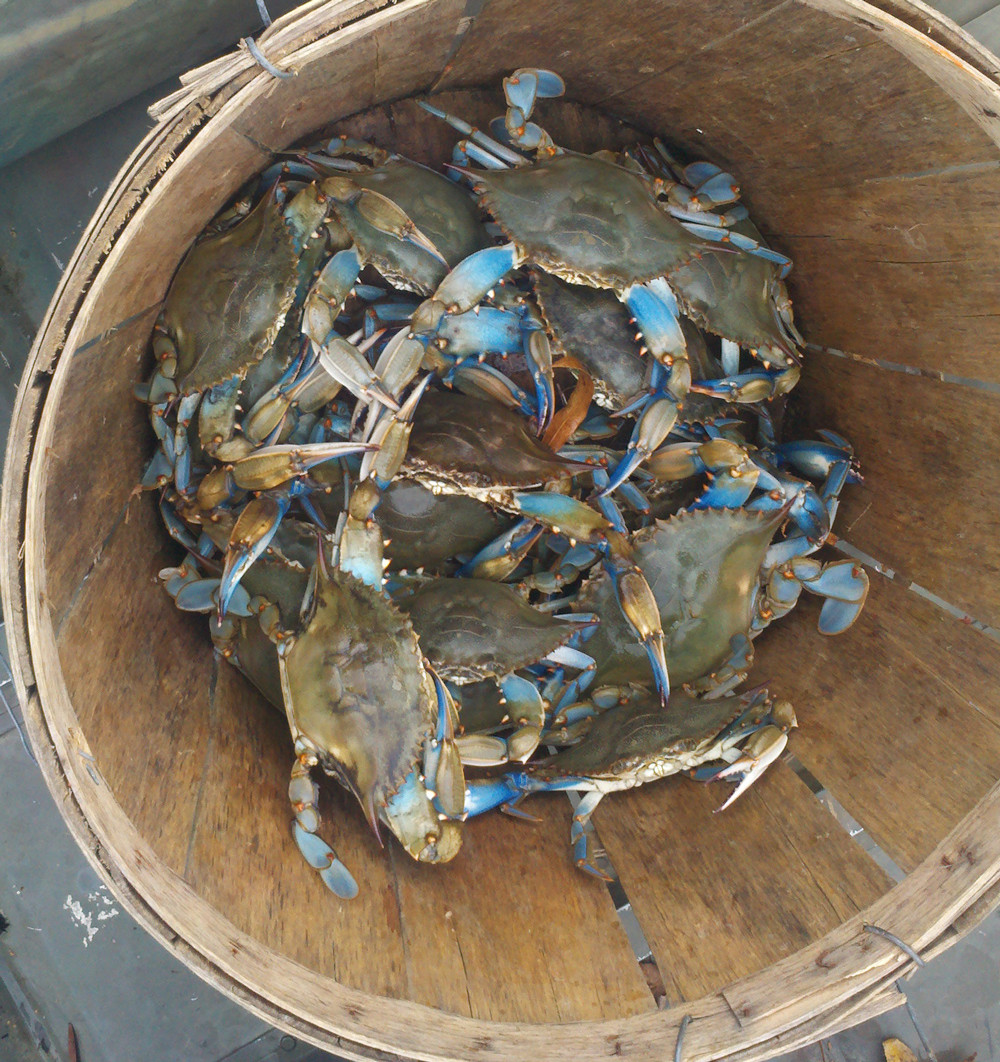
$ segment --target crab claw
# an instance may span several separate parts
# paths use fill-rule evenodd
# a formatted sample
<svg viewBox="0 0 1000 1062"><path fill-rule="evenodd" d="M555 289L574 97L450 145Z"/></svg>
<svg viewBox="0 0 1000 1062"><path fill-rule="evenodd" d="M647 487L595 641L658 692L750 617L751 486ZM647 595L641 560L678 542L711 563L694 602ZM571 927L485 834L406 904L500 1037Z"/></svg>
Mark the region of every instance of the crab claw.
<svg viewBox="0 0 1000 1062"><path fill-rule="evenodd" d="M540 537L544 530L542 525L533 520L526 519L519 522L512 528L485 546L457 571L457 576L501 581L513 572Z"/></svg>
<svg viewBox="0 0 1000 1062"><path fill-rule="evenodd" d="M225 557L225 562L218 593L218 615L220 622L225 615L237 586L245 573L263 553L273 538L283 517L290 507L290 498L283 494L261 494L246 505L233 528Z"/></svg>
<svg viewBox="0 0 1000 1062"><path fill-rule="evenodd" d="M330 376L347 388L357 397L367 403L377 401L393 410L399 410L399 403L385 391L373 369L356 347L346 340L338 336L333 336L319 350L319 362Z"/></svg>
<svg viewBox="0 0 1000 1062"><path fill-rule="evenodd" d="M818 622L819 633L826 635L836 635L844 632L854 623L863 608L865 597L857 601L850 602L834 598L830 598L824 602Z"/></svg>
<svg viewBox="0 0 1000 1062"><path fill-rule="evenodd" d="M610 522L601 514L586 504L566 495L544 491L536 493L515 492L512 497L513 503L521 514L564 533L574 539L588 540L595 532L606 531L611 528Z"/></svg>
<svg viewBox="0 0 1000 1062"><path fill-rule="evenodd" d="M678 404L671 398L661 398L646 407L636 426L624 457L609 475L609 482L597 496L602 497L617 489L626 481L640 464L651 456L654 451L661 445L675 425L678 415Z"/></svg>
<svg viewBox="0 0 1000 1062"><path fill-rule="evenodd" d="M741 757L714 776L718 780L740 775L738 784L727 800L717 809L718 813L726 809L761 776L766 769L781 753L787 744L788 738L787 730L774 725L769 725L751 735L744 745Z"/></svg>
<svg viewBox="0 0 1000 1062"><path fill-rule="evenodd" d="M323 268L307 295L303 309L301 331L318 345L322 346L331 334L337 317L359 275L362 264L358 253L354 247L335 253Z"/></svg>
<svg viewBox="0 0 1000 1062"><path fill-rule="evenodd" d="M525 334L523 347L525 358L535 385L537 408L537 434L542 435L552 418L555 405L555 392L551 349L548 338L542 329L531 329Z"/></svg>
<svg viewBox="0 0 1000 1062"><path fill-rule="evenodd" d="M233 464L231 473L234 484L244 490L260 491L275 488L291 479L304 475L311 469L325 462L352 454L378 449L377 443L327 442L298 445L282 444L262 447Z"/></svg>
<svg viewBox="0 0 1000 1062"><path fill-rule="evenodd" d="M509 272L519 264L517 251L513 242L505 245L485 248L468 256L447 274L431 297L418 307L411 320L412 334L419 335L436 331L444 313L456 314L470 311Z"/></svg>
<svg viewBox="0 0 1000 1062"><path fill-rule="evenodd" d="M531 68L521 68L503 80L503 90L508 107L520 108L525 118L530 117L536 98L553 98L563 95L565 91L565 83L559 75L547 70Z"/></svg>
<svg viewBox="0 0 1000 1062"><path fill-rule="evenodd" d="M299 850L309 865L318 871L323 882L334 894L343 899L353 899L358 895L359 889L356 881L347 868L337 856L335 851L319 836L306 830L296 821L293 825L293 835Z"/></svg>
<svg viewBox="0 0 1000 1062"><path fill-rule="evenodd" d="M391 200L377 192L365 188L356 202L358 213L377 230L419 247L437 259L448 268L448 263L432 241L420 230L403 210Z"/></svg>
<svg viewBox="0 0 1000 1062"><path fill-rule="evenodd" d="M644 575L631 558L630 551L625 541L619 534L608 535L608 545L604 565L613 579L618 600L623 614L632 626L647 652L662 705L666 706L670 695L670 685L664 650L664 638L660 613L653 593Z"/></svg>

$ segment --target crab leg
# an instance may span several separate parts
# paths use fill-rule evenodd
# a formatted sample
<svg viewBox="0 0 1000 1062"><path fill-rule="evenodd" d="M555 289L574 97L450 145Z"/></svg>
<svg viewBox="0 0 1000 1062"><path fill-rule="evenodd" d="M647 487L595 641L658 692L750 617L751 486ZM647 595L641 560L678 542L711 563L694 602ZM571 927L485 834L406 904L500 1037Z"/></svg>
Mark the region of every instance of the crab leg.
<svg viewBox="0 0 1000 1062"><path fill-rule="evenodd" d="M592 790L582 797L576 807L572 821L570 837L576 866L581 870L605 881L613 880L595 865L589 833L586 828L592 814L604 796L600 791Z"/></svg>
<svg viewBox="0 0 1000 1062"><path fill-rule="evenodd" d="M296 742L297 757L292 768L288 794L295 816L293 827L293 836L297 846L308 864L318 871L323 882L334 894L343 899L353 899L359 894L358 885L348 869L337 856L333 848L316 833L321 821L318 809L318 787L309 774L312 768L319 763L316 755L302 746L301 742Z"/></svg>
<svg viewBox="0 0 1000 1062"><path fill-rule="evenodd" d="M691 384L690 390L735 403L754 404L787 393L792 390L797 383L801 373L799 366L795 365L783 370L756 370L712 380L703 380Z"/></svg>
<svg viewBox="0 0 1000 1062"><path fill-rule="evenodd" d="M432 105L425 100L418 100L418 105L431 114L445 121L455 129L471 140L474 144L487 149L491 156L493 164L502 163L494 168L505 168L502 164L509 166L524 166L527 160L521 155L490 137L461 119Z"/></svg>

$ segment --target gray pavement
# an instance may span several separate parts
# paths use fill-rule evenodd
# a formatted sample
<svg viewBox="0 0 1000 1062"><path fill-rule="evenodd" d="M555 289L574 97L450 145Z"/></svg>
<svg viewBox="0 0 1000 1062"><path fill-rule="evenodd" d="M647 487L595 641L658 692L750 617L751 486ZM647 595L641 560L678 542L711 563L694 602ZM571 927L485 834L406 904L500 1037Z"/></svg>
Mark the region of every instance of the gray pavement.
<svg viewBox="0 0 1000 1062"><path fill-rule="evenodd" d="M0 629L0 914L0 982L0 1062L25 1062L39 1058L68 1062L67 1031L71 1022L79 1039L79 1062L247 1062L319 1060L333 1058L271 1028L205 984L149 937L116 903L74 844L37 770L20 742L12 687L5 669L6 646ZM0 438L6 438L16 387L35 331L70 253L106 185L149 126L144 108L173 86L166 84L147 92L0 171ZM800 1062L878 1062L883 1038L897 1035L923 1059L935 1055L943 1062L1000 1061L993 1034L1000 1031L1000 914L996 915L904 985L910 1005L786 1058ZM1000 23L1000 8L991 11L991 0L953 0L951 14L996 46L986 29Z"/></svg>

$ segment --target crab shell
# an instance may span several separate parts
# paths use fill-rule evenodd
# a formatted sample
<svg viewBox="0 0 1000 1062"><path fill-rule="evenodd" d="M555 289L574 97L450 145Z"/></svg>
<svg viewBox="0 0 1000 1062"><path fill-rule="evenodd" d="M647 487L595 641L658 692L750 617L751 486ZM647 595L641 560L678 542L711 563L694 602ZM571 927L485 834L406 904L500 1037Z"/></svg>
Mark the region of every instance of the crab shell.
<svg viewBox="0 0 1000 1062"><path fill-rule="evenodd" d="M659 208L646 183L633 173L605 159L568 152L526 166L475 174L483 205L515 245L521 258L571 283L623 291L630 285L666 276L704 251L708 245Z"/></svg>
<svg viewBox="0 0 1000 1062"><path fill-rule="evenodd" d="M315 750L325 771L336 776L354 793L377 834L377 818L418 762L436 720L434 684L425 670L412 624L385 597L348 573L317 564L315 585L302 630L287 641L280 654L282 687L293 738L303 737Z"/></svg>
<svg viewBox="0 0 1000 1062"><path fill-rule="evenodd" d="M485 401L459 393L431 391L424 395L415 413L404 470L411 473L430 472L457 485L522 487L535 486L569 477L589 470L588 466L561 458L540 444L528 430L524 418L497 403Z"/></svg>
<svg viewBox="0 0 1000 1062"><path fill-rule="evenodd" d="M393 570L424 567L432 571L445 560L460 553L474 554L510 527L512 522L497 515L488 505L461 495L437 495L417 482L395 479L384 492L378 510L379 524L389 543L384 549Z"/></svg>
<svg viewBox="0 0 1000 1062"><path fill-rule="evenodd" d="M409 615L423 651L440 676L460 684L472 683L488 677L499 678L538 661L569 641L576 628L532 607L514 590L506 584L480 579L446 579L435 579L412 596L399 602Z"/></svg>
<svg viewBox="0 0 1000 1062"><path fill-rule="evenodd" d="M607 789L628 788L718 759L721 753L721 733L759 699L760 716L767 714L767 700L757 690L739 697L730 696L712 700L697 699L675 690L664 709L658 696L653 694L616 706L600 714L583 740L540 765L532 774L542 779L577 776L608 783Z"/></svg>
<svg viewBox="0 0 1000 1062"><path fill-rule="evenodd" d="M663 626L667 667L673 686L710 676L731 655L730 638L748 633L761 564L773 536L787 516L786 508L774 513L706 509L683 512L635 534L633 540L634 556L654 595ZM602 622L587 644L587 651L597 662L597 685L652 680L646 654L618 607L612 580L602 571L582 588L576 607L583 612L596 612Z"/></svg>
<svg viewBox="0 0 1000 1062"><path fill-rule="evenodd" d="M683 309L700 327L755 351L765 364L780 367L798 362L798 354L786 338L780 324L775 298L780 269L775 263L737 248L727 247L707 251L697 259L683 265L670 274L669 283L677 295Z"/></svg>
<svg viewBox="0 0 1000 1062"><path fill-rule="evenodd" d="M181 264L168 292L163 313L164 324L174 340L178 355L177 377L183 394L199 392L245 373L273 344L296 292L298 255L274 190L237 226L195 245Z"/></svg>

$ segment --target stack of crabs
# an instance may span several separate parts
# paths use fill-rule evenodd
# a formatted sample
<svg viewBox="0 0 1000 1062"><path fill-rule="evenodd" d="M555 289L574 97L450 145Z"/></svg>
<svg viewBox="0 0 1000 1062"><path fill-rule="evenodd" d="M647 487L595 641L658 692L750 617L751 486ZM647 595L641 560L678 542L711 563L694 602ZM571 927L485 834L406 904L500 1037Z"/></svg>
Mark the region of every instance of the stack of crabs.
<svg viewBox="0 0 1000 1062"><path fill-rule="evenodd" d="M676 773L737 783L728 805L779 755L796 720L791 706L758 688L736 695L753 662L753 638L794 606L803 588L824 598L819 630L832 635L850 627L867 597L867 575L849 559L822 563L810 555L829 539L841 488L860 479L848 442L828 431L815 441L780 442L778 413L799 375L801 341L783 282L791 262L767 247L748 217L733 177L707 162L681 165L660 141L588 156L561 149L531 118L536 98L561 95L562 80L549 71L522 69L503 81L508 110L486 133L424 103L462 134L445 175L362 142L340 138L295 154L263 173L210 225L179 268L152 339L157 368L142 392L159 444L141 485L158 491L166 529L188 553L159 577L180 610L206 613L216 649L288 715L295 756L289 789L298 849L337 896L355 896L357 883L319 831L317 765L353 792L377 835L383 822L416 860L443 863L457 855L463 820L499 807L517 814L527 794L556 790L579 791L571 838L578 866L603 877L586 822L604 794ZM464 777L470 767L495 768L477 780Z"/></svg>

